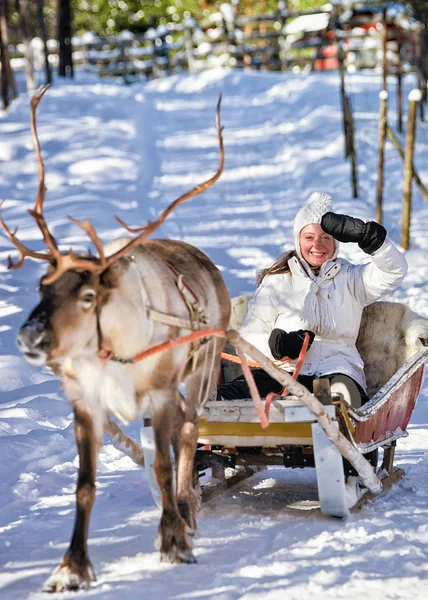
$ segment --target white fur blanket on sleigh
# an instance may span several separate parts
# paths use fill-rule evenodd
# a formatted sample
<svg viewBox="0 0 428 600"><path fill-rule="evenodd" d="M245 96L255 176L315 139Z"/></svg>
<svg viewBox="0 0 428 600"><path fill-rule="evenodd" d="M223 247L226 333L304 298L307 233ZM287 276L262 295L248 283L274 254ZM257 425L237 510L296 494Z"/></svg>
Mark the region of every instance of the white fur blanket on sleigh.
<svg viewBox="0 0 428 600"><path fill-rule="evenodd" d="M416 353L421 347L428 344L428 320L415 313L403 304L379 301L367 306L363 311L359 333L356 344L364 362L368 396L372 397L412 355ZM245 317L251 296L246 295L232 298L232 312L229 327L239 329ZM227 381L238 375L234 367L232 372L227 377Z"/></svg>

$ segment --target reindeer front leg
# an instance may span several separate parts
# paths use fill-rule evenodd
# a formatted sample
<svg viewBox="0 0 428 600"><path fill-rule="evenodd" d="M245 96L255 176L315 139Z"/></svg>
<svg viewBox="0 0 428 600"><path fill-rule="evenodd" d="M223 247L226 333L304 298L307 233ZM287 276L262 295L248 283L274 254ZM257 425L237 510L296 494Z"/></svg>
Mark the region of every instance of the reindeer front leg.
<svg viewBox="0 0 428 600"><path fill-rule="evenodd" d="M87 541L90 517L95 498L95 485L97 456L100 446L100 439L95 430L94 420L87 410L75 404L74 408L75 424L75 434L79 457L79 469L76 493L76 510L74 530L70 545L61 563L42 587L44 592L56 592L73 590L86 589L95 578L92 565L89 559L87 548Z"/></svg>
<svg viewBox="0 0 428 600"><path fill-rule="evenodd" d="M191 538L186 530L186 524L179 512L174 490L173 471L170 448L172 433L173 414L177 411L179 399L176 390L151 391L151 397L153 409L152 418L156 451L154 466L155 474L161 494L162 502L162 514L158 530L159 536L159 547L162 560L175 563L192 563L197 562L191 550Z"/></svg>

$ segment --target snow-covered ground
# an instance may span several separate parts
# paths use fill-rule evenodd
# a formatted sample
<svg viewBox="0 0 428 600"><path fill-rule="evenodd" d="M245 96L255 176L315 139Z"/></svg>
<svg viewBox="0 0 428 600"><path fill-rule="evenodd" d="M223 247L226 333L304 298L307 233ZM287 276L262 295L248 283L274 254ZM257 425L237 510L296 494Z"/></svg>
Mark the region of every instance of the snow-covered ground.
<svg viewBox="0 0 428 600"><path fill-rule="evenodd" d="M182 239L203 248L222 270L232 295L254 290L254 270L270 263L292 242L292 217L312 190L323 190L334 196L336 210L364 218L374 218L377 161L379 77L358 73L347 78L356 124L360 198L352 200L349 163L344 160L337 74L290 75L216 71L182 76L126 87L81 76L72 84L55 84L39 106L38 127L46 169L46 216L63 247L86 249L89 241L66 217L91 218L105 243L120 234L114 214L135 225L147 222L187 189L215 172L219 155L213 118L219 92L223 92L222 117L226 154L225 173L213 188L179 208L164 224L157 236ZM153 545L160 511L152 505L144 472L107 443L99 460L98 493L90 530L90 553L99 581L83 597L140 599L282 599L293 600L365 597L371 599L424 599L428 569L428 382L422 391L409 428L410 436L398 444L398 464L406 470L406 477L386 495L346 521L328 519L315 508L317 495L314 470L269 469L202 510L199 521L200 536L196 542L197 565L161 564ZM37 284L46 267L28 259L21 270L6 271L6 258L12 247L3 234L0 240L0 391L0 599L42 598L39 589L66 549L72 527L77 462L70 408L50 370L29 366L19 354L14 341L19 325L37 301ZM20 238L36 249L42 249L41 237L27 211L35 200L38 181L37 165L29 127L29 100L23 94L0 120L0 198L6 198L2 214L11 227L19 226ZM392 297L428 318L428 207L415 187L408 277ZM384 222L393 241L400 242L402 163L394 148L387 145ZM416 165L423 180L428 184L428 124L418 124ZM358 262L365 256L354 247L342 245L344 255ZM390 124L395 127L394 84L391 80ZM138 422L127 429L138 438ZM404 86L409 91L415 81L410 75Z"/></svg>

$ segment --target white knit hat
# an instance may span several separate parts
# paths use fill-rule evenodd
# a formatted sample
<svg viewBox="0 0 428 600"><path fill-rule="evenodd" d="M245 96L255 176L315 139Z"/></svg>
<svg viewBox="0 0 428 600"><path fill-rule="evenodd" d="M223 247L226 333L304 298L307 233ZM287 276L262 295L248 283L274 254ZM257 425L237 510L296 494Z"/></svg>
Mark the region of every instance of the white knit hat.
<svg viewBox="0 0 428 600"><path fill-rule="evenodd" d="M300 247L300 231L306 226L312 224L320 224L324 214L333 210L332 199L329 195L323 192L314 192L309 197L306 204L300 209L295 218L293 232L295 248L299 258L302 258ZM336 248L335 255L337 255L338 247L337 243L335 243Z"/></svg>

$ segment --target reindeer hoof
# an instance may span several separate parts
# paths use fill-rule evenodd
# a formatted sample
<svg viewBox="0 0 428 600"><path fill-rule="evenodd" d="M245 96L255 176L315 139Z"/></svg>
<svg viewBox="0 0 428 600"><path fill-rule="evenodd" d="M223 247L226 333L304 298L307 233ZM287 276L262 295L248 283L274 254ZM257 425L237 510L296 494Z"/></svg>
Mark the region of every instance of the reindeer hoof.
<svg viewBox="0 0 428 600"><path fill-rule="evenodd" d="M74 567L67 565L57 567L43 585L42 592L50 593L72 591L85 590L89 588L91 582L96 580L94 572L91 563L85 567Z"/></svg>
<svg viewBox="0 0 428 600"><path fill-rule="evenodd" d="M192 551L190 550L183 550L173 549L168 552L161 552L161 561L166 562L178 564L180 563L193 564L198 563Z"/></svg>

